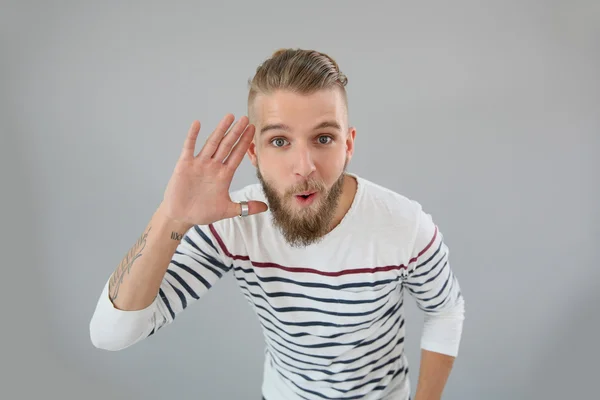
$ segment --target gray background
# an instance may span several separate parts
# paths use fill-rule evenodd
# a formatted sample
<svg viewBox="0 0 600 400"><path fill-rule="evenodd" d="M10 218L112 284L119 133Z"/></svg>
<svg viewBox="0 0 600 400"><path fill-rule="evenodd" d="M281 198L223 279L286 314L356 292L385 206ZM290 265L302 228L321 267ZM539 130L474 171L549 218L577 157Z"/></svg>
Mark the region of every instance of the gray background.
<svg viewBox="0 0 600 400"><path fill-rule="evenodd" d="M247 82L258 64L279 47L315 48L333 55L349 78L351 123L357 127L356 152L350 170L421 202L444 231L466 300L467 312L461 349L443 399L540 399L595 398L597 394L599 267L598 260L600 113L600 7L592 1L394 2L352 5L347 2L289 4L252 2L241 4L142 2L116 6L105 2L46 2L40 1L2 2L0 77L2 257L1 397L8 399L66 398L93 399L257 399L261 391L263 345L259 325L230 275L167 329L125 351L113 353L93 348L87 327L103 284L141 232L161 199L191 121L200 119L205 136L225 113L245 114ZM409 301L408 352L414 389L418 373L421 315ZM253 168L246 158L231 188L255 182Z"/></svg>

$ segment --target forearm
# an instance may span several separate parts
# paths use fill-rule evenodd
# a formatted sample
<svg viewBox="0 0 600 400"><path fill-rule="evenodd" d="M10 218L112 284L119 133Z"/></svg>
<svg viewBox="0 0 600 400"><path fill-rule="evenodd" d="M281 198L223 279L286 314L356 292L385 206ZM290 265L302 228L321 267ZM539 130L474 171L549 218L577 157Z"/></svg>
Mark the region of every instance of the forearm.
<svg viewBox="0 0 600 400"><path fill-rule="evenodd" d="M432 313L425 313L424 324L421 341L421 364L415 400L439 400L449 377L455 358L458 354L462 332L464 316L464 301L460 295L452 307Z"/></svg>
<svg viewBox="0 0 600 400"><path fill-rule="evenodd" d="M421 352L421 360L418 381L414 400L440 400L440 399L454 363L455 357L422 349Z"/></svg>
<svg viewBox="0 0 600 400"><path fill-rule="evenodd" d="M160 206L154 214L139 239L130 249L111 276L109 283L109 297L115 307L121 310L127 311L140 310L145 308L153 302L159 290L160 286L173 255L183 236L192 226L167 219L162 213Z"/></svg>

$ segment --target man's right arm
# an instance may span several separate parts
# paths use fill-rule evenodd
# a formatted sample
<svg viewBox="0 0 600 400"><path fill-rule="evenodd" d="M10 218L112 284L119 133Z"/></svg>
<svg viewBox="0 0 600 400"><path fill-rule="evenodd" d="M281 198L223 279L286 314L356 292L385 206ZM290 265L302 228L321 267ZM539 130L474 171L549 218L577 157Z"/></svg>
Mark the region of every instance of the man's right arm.
<svg viewBox="0 0 600 400"><path fill-rule="evenodd" d="M177 314L182 311L192 302L196 300L230 269L230 263L214 244L212 234L206 226L192 226L167 218L159 206L141 235L106 282L90 323L90 335L92 343L99 348L109 350L120 350L130 346L154 333L163 326L172 322Z"/></svg>
<svg viewBox="0 0 600 400"><path fill-rule="evenodd" d="M109 297L116 308L126 311L134 311L144 309L152 303L158 292L169 263L184 235L192 226L188 224L170 220L163 215L160 206L152 217L150 222L143 233L127 254L113 273L109 281Z"/></svg>

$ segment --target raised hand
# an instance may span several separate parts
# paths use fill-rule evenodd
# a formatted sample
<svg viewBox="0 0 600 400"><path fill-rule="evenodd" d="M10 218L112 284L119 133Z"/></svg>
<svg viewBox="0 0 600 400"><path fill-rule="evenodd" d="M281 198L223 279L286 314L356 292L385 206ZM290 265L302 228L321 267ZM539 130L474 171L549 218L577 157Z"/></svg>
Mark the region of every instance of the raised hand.
<svg viewBox="0 0 600 400"><path fill-rule="evenodd" d="M162 212L167 218L193 225L206 225L223 219L230 218L240 215L241 205L232 201L229 193L234 173L240 164L253 138L255 131L255 127L249 123L248 117L244 116L227 132L235 118L232 114L227 114L208 138L198 155L194 155L197 139L200 129L200 121L194 121L189 130L180 156L165 191L163 201L160 206ZM259 201L248 201L250 216L268 210L267 205Z"/></svg>

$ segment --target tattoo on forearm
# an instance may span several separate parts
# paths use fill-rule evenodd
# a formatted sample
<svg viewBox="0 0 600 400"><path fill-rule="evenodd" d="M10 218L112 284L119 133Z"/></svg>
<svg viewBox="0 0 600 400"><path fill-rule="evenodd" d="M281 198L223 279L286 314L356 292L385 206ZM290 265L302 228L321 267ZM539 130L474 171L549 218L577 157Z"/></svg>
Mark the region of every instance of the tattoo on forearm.
<svg viewBox="0 0 600 400"><path fill-rule="evenodd" d="M176 232L172 232L171 235L171 239L178 241L181 241L184 235Z"/></svg>
<svg viewBox="0 0 600 400"><path fill-rule="evenodd" d="M120 286L123 281L124 276L129 273L134 262L138 258L142 255L142 251L145 247L148 234L151 228L148 228L147 232L144 232L133 247L129 251L116 270L113 274L109 284L109 291L111 300L113 301L117 298Z"/></svg>

